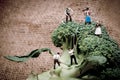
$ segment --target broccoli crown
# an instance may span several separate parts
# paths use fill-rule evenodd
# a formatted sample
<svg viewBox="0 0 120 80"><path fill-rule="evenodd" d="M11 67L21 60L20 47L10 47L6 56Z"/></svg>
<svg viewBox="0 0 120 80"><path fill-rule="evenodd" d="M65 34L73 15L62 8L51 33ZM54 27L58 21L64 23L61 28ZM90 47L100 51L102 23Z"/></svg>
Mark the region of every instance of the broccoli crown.
<svg viewBox="0 0 120 80"><path fill-rule="evenodd" d="M63 23L59 25L57 29L56 28L52 34L52 40L55 46L57 47L61 47L64 43L69 42L70 42L72 37L74 37L78 30L76 29L78 29L80 25L77 23L73 22L69 22L67 23Z"/></svg>
<svg viewBox="0 0 120 80"><path fill-rule="evenodd" d="M108 58L106 59L113 59L118 61L116 62L120 62L119 58L120 50L119 46L116 41L111 38L107 32L106 28L102 25L101 24L101 28L102 32L101 37L95 35L95 27L97 23L93 22L91 24L87 25L86 25L83 23L78 24L78 23L73 22L69 22L67 23L63 23L59 25L57 29L56 28L52 34L52 40L55 46L60 47L64 45L64 44L68 47L62 47L64 48L68 48L66 49L73 47L75 45L77 45L77 53L79 53L89 56L98 56L102 55L103 56Z"/></svg>

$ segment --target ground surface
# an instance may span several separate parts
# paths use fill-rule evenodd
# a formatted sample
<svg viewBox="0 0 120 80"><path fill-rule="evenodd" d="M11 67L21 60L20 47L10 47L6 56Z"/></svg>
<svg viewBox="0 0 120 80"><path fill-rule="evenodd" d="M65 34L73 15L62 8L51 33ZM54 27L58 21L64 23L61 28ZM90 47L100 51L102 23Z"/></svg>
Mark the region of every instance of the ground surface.
<svg viewBox="0 0 120 80"><path fill-rule="evenodd" d="M118 0L0 0L0 70L0 80L25 80L32 71L35 73L39 73L39 74L52 68L53 63L52 60L52 56L47 53L47 52L35 59L30 59L29 61L22 63L18 63L7 60L3 58L3 56L10 55L24 55L37 48L43 48L47 47L52 49L54 52L61 51L52 44L51 38L51 34L54 29L58 26L61 21L65 19L64 10L66 7L70 7L74 10L73 19L75 21L79 23L79 22L84 21L84 17L82 11L83 7L89 6L92 12L92 18L94 21L99 20L101 20L106 27L109 33L119 44L120 46L120 25L120 15L119 17L120 12L119 7L120 1Z"/></svg>

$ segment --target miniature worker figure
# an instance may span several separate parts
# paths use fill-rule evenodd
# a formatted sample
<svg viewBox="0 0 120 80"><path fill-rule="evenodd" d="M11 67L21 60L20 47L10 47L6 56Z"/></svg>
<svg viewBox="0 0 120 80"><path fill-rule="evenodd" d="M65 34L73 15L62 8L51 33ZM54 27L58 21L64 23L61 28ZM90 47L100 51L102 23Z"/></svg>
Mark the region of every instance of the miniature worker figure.
<svg viewBox="0 0 120 80"><path fill-rule="evenodd" d="M72 19L71 15L73 14L73 10L70 8L66 8L65 12L66 18L66 22L71 21L72 21Z"/></svg>
<svg viewBox="0 0 120 80"><path fill-rule="evenodd" d="M90 18L91 13L88 7L87 8L83 10L85 17L85 24L91 24L91 16Z"/></svg>
<svg viewBox="0 0 120 80"><path fill-rule="evenodd" d="M70 54L71 64L72 66L73 62L73 60L74 58L75 64L78 64L76 58L74 54L74 50L72 49L70 49L69 54Z"/></svg>
<svg viewBox="0 0 120 80"><path fill-rule="evenodd" d="M95 27L95 35L96 35L100 37L101 37L102 32L101 29L101 25L98 20L97 23Z"/></svg>
<svg viewBox="0 0 120 80"><path fill-rule="evenodd" d="M58 52L56 52L58 53L53 56L54 62L54 70L56 67L56 63L57 63L59 67L60 65L60 60L59 62L60 57L60 53Z"/></svg>

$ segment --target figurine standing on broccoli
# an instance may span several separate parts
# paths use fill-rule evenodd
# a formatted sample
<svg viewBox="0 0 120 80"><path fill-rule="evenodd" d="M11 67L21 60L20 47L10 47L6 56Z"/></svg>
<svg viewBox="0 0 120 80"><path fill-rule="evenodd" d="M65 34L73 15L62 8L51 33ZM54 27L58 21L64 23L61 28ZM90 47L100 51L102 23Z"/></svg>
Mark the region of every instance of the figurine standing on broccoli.
<svg viewBox="0 0 120 80"><path fill-rule="evenodd" d="M71 14L72 16L73 10L70 8L66 8L65 12L66 18L66 22L71 21L72 21L72 19Z"/></svg>
<svg viewBox="0 0 120 80"><path fill-rule="evenodd" d="M91 13L88 7L87 8L83 10L85 17L85 24L91 24L91 16L90 18Z"/></svg>
<svg viewBox="0 0 120 80"><path fill-rule="evenodd" d="M99 21L97 21L97 23L95 27L95 35L99 36L100 38L102 33L101 29L101 25Z"/></svg>
<svg viewBox="0 0 120 80"><path fill-rule="evenodd" d="M58 66L60 66L60 60L59 62L60 57L60 53L58 52L56 52L58 53L53 56L54 62L54 70L56 67L55 68L57 62Z"/></svg>
<svg viewBox="0 0 120 80"><path fill-rule="evenodd" d="M71 64L72 66L73 62L73 60L74 58L75 64L78 64L76 58L74 54L74 50L72 49L70 49L69 54L70 54Z"/></svg>

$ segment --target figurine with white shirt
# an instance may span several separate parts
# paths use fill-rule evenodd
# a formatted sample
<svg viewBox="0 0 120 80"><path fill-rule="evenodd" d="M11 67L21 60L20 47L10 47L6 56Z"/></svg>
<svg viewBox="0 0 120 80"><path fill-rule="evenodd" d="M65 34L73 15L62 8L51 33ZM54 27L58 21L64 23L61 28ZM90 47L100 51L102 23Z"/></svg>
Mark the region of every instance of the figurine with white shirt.
<svg viewBox="0 0 120 80"><path fill-rule="evenodd" d="M74 50L72 49L70 49L69 52L71 61L71 65L73 65L73 59L76 65L77 63L78 65L76 58L74 54Z"/></svg>
<svg viewBox="0 0 120 80"><path fill-rule="evenodd" d="M54 62L54 69L56 69L56 65L57 63L59 67L60 65L60 59L59 61L60 57L60 53L58 52L56 52L58 53L53 56Z"/></svg>
<svg viewBox="0 0 120 80"><path fill-rule="evenodd" d="M101 28L102 24L101 26L100 21L97 21L97 24L95 26L95 35L99 37L103 36L102 35L102 31Z"/></svg>

